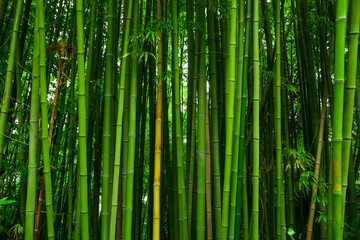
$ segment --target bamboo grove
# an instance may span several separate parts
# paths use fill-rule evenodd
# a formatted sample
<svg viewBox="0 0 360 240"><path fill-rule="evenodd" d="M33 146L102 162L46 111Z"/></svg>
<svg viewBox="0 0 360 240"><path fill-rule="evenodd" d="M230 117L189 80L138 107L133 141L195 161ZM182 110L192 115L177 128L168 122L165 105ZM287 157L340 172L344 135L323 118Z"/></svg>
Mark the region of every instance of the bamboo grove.
<svg viewBox="0 0 360 240"><path fill-rule="evenodd" d="M0 132L0 239L102 239L180 239L359 239L360 233L360 51L359 46L360 0L135 0L0 0L0 95L1 99Z"/></svg>

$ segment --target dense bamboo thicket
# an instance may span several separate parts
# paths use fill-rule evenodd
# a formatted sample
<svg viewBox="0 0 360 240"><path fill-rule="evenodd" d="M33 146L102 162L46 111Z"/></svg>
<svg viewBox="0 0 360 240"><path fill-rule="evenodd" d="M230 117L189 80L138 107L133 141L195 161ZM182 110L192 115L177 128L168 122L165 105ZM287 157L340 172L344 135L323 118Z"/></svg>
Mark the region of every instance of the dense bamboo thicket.
<svg viewBox="0 0 360 240"><path fill-rule="evenodd" d="M352 0L114 0L0 0L0 239L102 239L169 239L173 240L194 239L359 239L360 233L360 48L360 0Z"/></svg>

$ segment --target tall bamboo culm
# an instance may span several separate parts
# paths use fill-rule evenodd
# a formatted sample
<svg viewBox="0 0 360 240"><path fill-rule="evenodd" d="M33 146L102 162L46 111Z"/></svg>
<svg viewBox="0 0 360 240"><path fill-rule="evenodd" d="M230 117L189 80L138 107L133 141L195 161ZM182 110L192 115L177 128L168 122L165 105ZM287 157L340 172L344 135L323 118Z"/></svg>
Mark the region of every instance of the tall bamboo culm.
<svg viewBox="0 0 360 240"><path fill-rule="evenodd" d="M87 153L86 149L87 147L86 140L87 135L86 118L86 100L85 77L85 73L84 32L83 5L83 0L76 0L76 18L77 40L77 51L78 73L78 89L79 129L79 165L80 203L80 211L81 215L80 219L81 223L81 238L84 240L89 240L89 228L88 205L88 198L87 165Z"/></svg>
<svg viewBox="0 0 360 240"><path fill-rule="evenodd" d="M196 239L205 239L205 231L206 225L205 218L206 210L205 205L206 205L205 201L206 183L205 185L206 173L205 165L206 161L206 100L207 96L206 89L206 62L205 56L206 40L205 29L206 29L204 1L202 0L198 0L197 15L197 19L200 25L199 34L200 46L199 51L198 90L198 147L197 170L196 174L197 178L196 215Z"/></svg>
<svg viewBox="0 0 360 240"><path fill-rule="evenodd" d="M4 143L4 141L6 134L6 128L8 117L8 113L10 104L12 89L12 82L14 78L15 74L15 60L17 47L19 36L19 26L20 24L23 5L23 0L17 0L15 17L12 32L11 39L10 50L7 68L4 93L2 103L1 101L0 124L0 173L3 167L2 163Z"/></svg>
<svg viewBox="0 0 360 240"><path fill-rule="evenodd" d="M25 239L29 240L33 239L34 223L36 193L37 192L33 190L36 189L37 162L38 156L38 140L39 118L39 89L40 85L39 80L39 42L38 19L38 10L36 9L35 17L34 36L33 64L32 69L31 101L30 112L29 144L29 155L28 170L27 193L26 207L25 226Z"/></svg>
<svg viewBox="0 0 360 240"><path fill-rule="evenodd" d="M113 8L114 4L114 0L108 0L108 12L107 16L108 22L107 43L106 48L106 67L105 71L104 100L103 134L102 155L102 193L101 198L102 202L101 209L101 239L105 240L109 239L110 219L110 175L110 161L111 135L115 133L111 133L112 91L113 67L114 56L113 43L115 9Z"/></svg>
<svg viewBox="0 0 360 240"><path fill-rule="evenodd" d="M132 239L133 227L133 216L134 208L133 203L135 186L134 185L135 157L136 151L135 147L136 131L136 119L137 111L136 107L137 95L137 66L138 62L136 53L131 56L131 77L129 87L130 87L129 96L130 97L129 104L129 130L128 135L129 137L128 154L127 177L126 182L126 196L125 227L125 239ZM132 12L133 20L132 24L133 32L136 32L138 21L139 15L138 10L139 2L138 0L134 0Z"/></svg>
<svg viewBox="0 0 360 240"><path fill-rule="evenodd" d="M188 239L188 229L186 189L185 182L184 171L184 167L183 165L184 161L182 127L181 119L180 102L180 79L179 58L178 54L179 44L178 19L178 4L177 0L173 0L171 3L172 17L171 15L173 29L172 46L173 48L172 67L174 74L173 83L173 89L174 99L173 104L175 116L174 121L175 121L176 161L177 180L179 211L179 219L182 239Z"/></svg>
<svg viewBox="0 0 360 240"><path fill-rule="evenodd" d="M348 53L346 75L345 87L344 94L344 110L343 115L344 119L343 124L343 140L341 170L342 194L342 233L344 228L345 209L346 201L346 195L348 182L348 178L350 154L352 154L351 145L352 147L352 137L354 104L356 83L356 77L358 56L358 49L360 14L360 1L356 0L351 0L350 15L348 38Z"/></svg>
<svg viewBox="0 0 360 240"><path fill-rule="evenodd" d="M242 107L246 107L241 105L243 100L241 97L242 96L243 78L243 54L244 46L243 42L244 34L244 13L245 1L243 0L239 0L237 10L238 14L237 18L239 30L237 34L238 38L237 43L237 51L236 68L237 70L236 83L235 110L234 122L233 151L233 155L231 177L231 189L230 210L229 239L234 239L235 235L235 223L236 207L237 191L243 188L238 188L238 184L242 184L239 180L243 179L238 175L242 175L242 169L243 159L239 153L240 147L240 140L241 122L245 120L245 116L242 112Z"/></svg>
<svg viewBox="0 0 360 240"><path fill-rule="evenodd" d="M282 225L283 221L282 216L283 209L284 207L281 200L283 191L284 191L283 186L282 155L282 143L281 138L282 134L281 127L281 43L280 38L281 34L280 21L280 0L275 0L276 23L275 27L276 37L276 77L274 82L275 94L275 137L276 159L276 177L277 185L276 208L276 224L277 240L282 239L282 236L284 236Z"/></svg>
<svg viewBox="0 0 360 240"><path fill-rule="evenodd" d="M342 166L343 120L344 98L344 87L345 75L344 77L345 48L347 9L347 0L338 0L336 6L335 50L335 76L334 99L333 131L333 135L332 144L333 148L332 159L332 181L333 185L332 198L333 199L332 206L332 214L333 219L332 226L332 234L333 239L342 239L342 233L341 229L342 221L342 208L338 206L342 206Z"/></svg>
<svg viewBox="0 0 360 240"><path fill-rule="evenodd" d="M259 163L260 153L259 142L260 138L259 129L259 112L260 90L260 79L259 46L259 8L259 4L258 0L254 0L253 3L253 59L254 71L253 78L254 76L253 97L253 180L252 185L253 189L252 198L252 232L251 236L253 240L259 239Z"/></svg>
<svg viewBox="0 0 360 240"><path fill-rule="evenodd" d="M158 31L158 60L157 64L158 68L158 86L156 111L155 136L155 153L154 176L153 188L154 193L153 200L153 240L160 239L160 204L161 168L161 155L162 125L162 83L163 79L162 72L162 60L163 50L162 35L160 29ZM162 5L160 0L156 0L156 19L159 20L162 18L161 10Z"/></svg>
<svg viewBox="0 0 360 240"><path fill-rule="evenodd" d="M42 148L44 168L45 192L46 209L47 221L47 235L49 239L54 239L54 227L52 199L52 184L50 164L49 147L48 119L48 108L47 91L46 68L46 48L45 21L45 16L44 1L42 0L37 1L38 14L39 20L38 19L39 29L39 65L40 77L41 99L41 116Z"/></svg>
<svg viewBox="0 0 360 240"><path fill-rule="evenodd" d="M124 111L125 89L125 81L127 68L129 41L131 18L132 17L133 1L129 1L128 4L126 18L124 26L125 26L124 41L120 73L120 77L118 106L116 128L116 144L114 166L113 182L112 199L111 208L110 231L110 239L114 240L116 236L116 218L117 212L119 187L120 171L121 150L122 142L122 135L123 121ZM122 221L123 224L126 221Z"/></svg>
<svg viewBox="0 0 360 240"><path fill-rule="evenodd" d="M229 50L228 64L228 68L225 73L227 73L228 79L226 77L226 91L227 89L226 99L225 103L226 103L225 113L226 117L226 135L225 158L224 176L223 193L222 216L222 239L224 240L228 238L229 218L230 194L230 187L232 160L233 154L232 156L233 147L232 149L233 140L234 110L234 106L236 74L236 47L237 19L237 0L232 0L231 3L230 31Z"/></svg>
<svg viewBox="0 0 360 240"><path fill-rule="evenodd" d="M209 7L207 14L208 43L209 53L210 96L211 100L211 115L210 113L211 121L210 125L211 147L211 162L213 170L213 202L214 230L216 239L221 239L221 192L220 173L219 150L219 135L218 118L218 114L217 77L216 52L215 27L215 15L213 7Z"/></svg>

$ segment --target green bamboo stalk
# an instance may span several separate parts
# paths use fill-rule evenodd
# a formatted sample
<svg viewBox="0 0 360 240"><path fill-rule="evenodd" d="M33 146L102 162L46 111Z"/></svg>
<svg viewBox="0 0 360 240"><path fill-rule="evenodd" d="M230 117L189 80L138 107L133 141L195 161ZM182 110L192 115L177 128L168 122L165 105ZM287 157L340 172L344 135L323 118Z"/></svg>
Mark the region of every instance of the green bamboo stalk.
<svg viewBox="0 0 360 240"><path fill-rule="evenodd" d="M247 161L246 154L244 151L243 164L243 185L242 202L243 208L242 206L243 218L243 233L244 239L249 239L249 221L248 212L249 214L248 207L248 201L247 182Z"/></svg>
<svg viewBox="0 0 360 240"><path fill-rule="evenodd" d="M111 137L114 133L111 131L112 93L113 66L114 56L114 46L113 42L115 10L112 5L114 5L113 0L109 0L108 7L108 12L107 16L108 22L108 27L106 53L106 70L105 75L104 106L103 131L103 137L102 152L103 158L102 185L102 194L101 223L101 239L104 240L109 239L110 215L110 159Z"/></svg>
<svg viewBox="0 0 360 240"><path fill-rule="evenodd" d="M245 117L242 113L242 97L243 67L243 58L244 46L243 42L244 34L244 1L238 1L238 11L239 24L238 39L238 52L237 56L238 58L237 63L236 92L234 128L233 159L232 163L231 184L231 197L230 220L229 235L229 239L234 239L235 231L236 200L237 198L238 183L239 169L239 165L242 166L242 157L239 157L240 139L240 134L241 122L245 122Z"/></svg>
<svg viewBox="0 0 360 240"><path fill-rule="evenodd" d="M177 0L171 1L172 19L172 25L173 29L172 34L173 59L173 64L172 68L174 72L174 76L173 80L174 82L173 87L174 101L173 101L175 128L176 153L177 179L177 183L179 203L179 215L180 229L182 229L183 239L188 239L188 229L187 208L186 189L183 163L184 159L183 147L181 115L180 108L180 78L179 61L178 50L179 46L178 17L178 7Z"/></svg>
<svg viewBox="0 0 360 240"><path fill-rule="evenodd" d="M282 239L285 230L282 227L283 221L282 217L283 208L285 207L282 203L282 196L284 188L282 187L283 183L282 159L281 124L281 58L280 23L280 0L276 0L275 4L276 20L275 33L276 31L276 77L274 82L275 98L275 127L276 163L277 194L276 201L277 201L276 206L276 216L277 224L276 222L277 234L277 239Z"/></svg>
<svg viewBox="0 0 360 240"><path fill-rule="evenodd" d="M74 90L75 86L76 68L76 61L73 60L71 66L71 76L70 91L69 95L70 99L70 105L69 114L71 114L69 122L70 130L68 137L69 148L68 157L69 166L68 183L68 212L67 219L68 231L67 238L68 240L72 239L73 225L73 196L74 190L73 192L74 186L73 181L74 177L73 176L75 149L75 138L76 132L75 134L76 127L74 110L75 112L75 107ZM75 45L76 40L75 35L75 30L72 37L72 44ZM75 21L74 24L75 26Z"/></svg>
<svg viewBox="0 0 360 240"><path fill-rule="evenodd" d="M27 193L26 207L25 226L25 239L29 240L33 239L35 209L36 193L35 189L36 189L37 162L38 156L38 140L39 118L39 42L38 19L38 10L36 10L35 17L34 38L33 61L32 74L31 97L30 117L29 140L29 155L28 170Z"/></svg>
<svg viewBox="0 0 360 240"><path fill-rule="evenodd" d="M74 167L73 160L73 150L71 151L74 147L70 147L68 158L68 161L70 161L69 167L68 180L68 187L67 185L68 194L67 192L68 197L68 201L67 220L68 229L67 234L67 238L68 240L72 239L72 229L73 223L72 225L73 219L73 165ZM73 120L71 117L69 125L72 126L71 123L73 124ZM71 139L72 134L69 134L69 139ZM73 146L71 145L69 144L69 146ZM71 153L72 151L72 155Z"/></svg>
<svg viewBox="0 0 360 240"><path fill-rule="evenodd" d="M102 144L103 123L103 119L102 114L103 110L101 107L103 101L96 101L94 109L95 111L95 140L94 144L95 152L94 175L93 200L92 217L93 239L98 240L100 236L99 215L99 201L101 181ZM94 78L98 79L102 78L103 74L103 63L101 47L103 43L102 37L103 35L104 8L102 4L98 4L98 15L100 15L97 20L98 27L96 37L96 51L95 51L97 58L95 64L97 71L95 74ZM97 85L97 81L94 81L93 85L96 99L101 99L102 92L102 88Z"/></svg>
<svg viewBox="0 0 360 240"><path fill-rule="evenodd" d="M188 206L188 210L187 214L188 220L188 228L189 238L191 238L193 226L193 200L195 172L195 165L196 143L196 88L199 76L198 75L199 69L198 64L199 66L199 49L200 45L199 36L199 28L197 27L195 28L194 51L193 68L192 83L191 81L192 88L189 94L192 99L192 113L190 121L191 121L191 133L190 146L187 150L190 156L190 162L188 178L187 182L188 184L187 188L188 190L187 198ZM195 9L198 9L198 4L196 4Z"/></svg>
<svg viewBox="0 0 360 240"><path fill-rule="evenodd" d="M236 39L237 27L236 23L237 19L237 4L236 0L231 0L231 12L230 29L229 50L228 67L226 73L228 72L228 78L226 78L226 111L225 109L226 117L226 135L225 158L224 176L223 193L222 216L222 238L223 240L228 238L229 217L230 193L231 168L232 164L233 148L233 136L234 114L234 106L236 74Z"/></svg>
<svg viewBox="0 0 360 240"><path fill-rule="evenodd" d="M194 49L194 53L193 66L192 91L189 95L191 95L192 99L192 116L190 120L191 122L191 138L190 149L187 149L188 151L190 150L190 160L188 185L187 189L188 189L187 199L188 205L188 210L187 214L188 218L188 230L189 238L193 237L193 218L194 220L193 211L194 201L195 197L193 196L194 190L194 186L196 167L195 169L196 162L195 164L196 158L196 116L196 89L198 81L199 59L199 49L200 45L199 36L199 27L196 27L195 30ZM198 5L196 1L195 10L197 12Z"/></svg>
<svg viewBox="0 0 360 240"><path fill-rule="evenodd" d="M206 228L207 238L208 240L212 240L213 238L213 231L212 214L213 216L212 207L212 199L211 168L212 163L211 165L210 135L210 131L209 114L208 99L206 97L206 162L205 166L206 172Z"/></svg>
<svg viewBox="0 0 360 240"><path fill-rule="evenodd" d="M333 158L333 145L334 144L330 143L330 149L329 154L328 163L327 163L329 167L328 170L328 196L327 217L327 232L326 234L328 239L332 239L333 219L333 200L332 196L333 188L333 166L332 162ZM330 43L329 60L329 68L331 68L332 60L334 56L335 40L335 36L334 31L332 31ZM330 91L329 90L330 106L330 107L333 106L331 110L331 116L334 116L334 105L330 104L332 103ZM328 86L330 85L329 83ZM334 93L333 96L335 95Z"/></svg>
<svg viewBox="0 0 360 240"><path fill-rule="evenodd" d="M12 91L12 80L14 79L16 68L15 62L16 54L16 49L18 45L19 33L19 28L21 19L23 4L23 0L18 0L16 6L16 10L13 28L12 30L11 39L10 49L8 63L6 74L5 86L4 91L3 98L1 106L0 119L0 171L2 168L3 149L5 145L4 141L6 134L6 127L8 119L8 113L10 104L10 100Z"/></svg>
<svg viewBox="0 0 360 240"><path fill-rule="evenodd" d="M246 3L245 33L245 37L243 63L242 97L241 104L241 119L245 119L241 123L240 130L239 153L239 166L238 172L241 184L238 184L236 210L236 214L235 225L239 227L241 215L241 205L243 205L243 219L244 239L248 239L249 234L248 223L248 209L247 186L247 176L245 144L245 128L247 107L247 100L248 72L250 44L251 22L250 15L251 17L251 1ZM236 227L235 232L235 239L239 239L240 232L240 228Z"/></svg>
<svg viewBox="0 0 360 240"><path fill-rule="evenodd" d="M80 201L81 223L81 236L83 240L89 239L89 229L88 206L88 198L87 167L87 155L86 146L87 148L86 140L87 132L86 121L86 100L85 77L85 66L84 43L84 29L83 6L83 0L76 0L76 18L77 40L77 50L78 72L78 98L79 120L79 159L80 163L79 165L80 171L79 175L80 179Z"/></svg>
<svg viewBox="0 0 360 240"><path fill-rule="evenodd" d="M285 158L286 174L286 181L288 185L287 187L288 189L288 193L287 198L289 202L289 217L288 221L289 223L289 227L295 230L294 219L294 195L293 174L293 168L291 165L290 160L288 154L283 157ZM282 87L282 108L283 120L285 143L285 147L289 148L290 147L291 147L289 135L288 110L288 103L287 99L288 94L286 89Z"/></svg>
<svg viewBox="0 0 360 240"><path fill-rule="evenodd" d="M81 218L80 208L81 203L80 188L80 167L79 169L80 164L79 159L77 159L76 170L76 202L75 204L76 208L75 212L74 233L74 239L79 240L77 239L81 239Z"/></svg>
<svg viewBox="0 0 360 240"><path fill-rule="evenodd" d="M347 1L343 0L338 0L336 7L336 19L335 42L335 77L334 100L334 114L332 122L333 122L333 140L332 138L333 150L332 162L333 174L332 178L333 182L333 190L332 194L333 202L333 222L332 229L333 239L341 239L342 237L341 225L342 221L342 208L338 206L342 206L342 189L341 185L342 175L342 158L343 126L344 90L344 82L345 78L344 73L346 28L347 8Z"/></svg>
<svg viewBox="0 0 360 240"><path fill-rule="evenodd" d="M128 48L129 44L130 26L130 20L132 16L133 1L129 1L128 4L126 17L126 21L124 25L125 29L123 45L123 50L121 67L120 72L120 78L118 106L117 116L116 131L116 143L114 167L114 175L113 186L112 203L110 223L110 239L115 239L116 221L116 214L118 202L117 199L119 188L119 178L121 149L122 135L122 131L124 110L125 88L125 81L127 65ZM127 234L124 232L125 236L128 236L129 232ZM124 184L123 180L121 184Z"/></svg>
<svg viewBox="0 0 360 240"><path fill-rule="evenodd" d="M127 194L126 195L125 228L125 239L132 239L132 233L133 205L134 187L134 175L135 153L136 125L136 118L137 110L136 112L137 88L137 55L131 55L131 71L130 90L129 95L130 99L129 106L129 143L127 172L126 189ZM139 14L138 7L139 3L138 0L135 0L133 4L133 32L136 32L138 22Z"/></svg>
<svg viewBox="0 0 360 240"><path fill-rule="evenodd" d="M94 79L94 75L95 77L96 75L94 70L96 69L95 63L97 58L95 56L95 42L96 20L96 14L98 1L96 0L92 0L91 2L90 13L90 21L89 25L90 25L88 41L88 51L87 56L88 54L89 58L87 65L86 80L85 84L86 92L86 112L87 110L86 117L87 127L89 127L89 121L90 107L89 109L91 99L90 94L90 82L95 80ZM91 138L89 135L89 138L88 145ZM88 130L90 136L90 127ZM88 151L92 151L89 148Z"/></svg>
<svg viewBox="0 0 360 240"><path fill-rule="evenodd" d="M17 110L18 126L20 138L20 141L25 142L24 131L23 132L24 126L24 117L23 113L24 109L24 104L22 98L22 88L21 79L23 71L22 72L21 63L22 63L21 54L22 52L20 51L21 47L19 43L18 48L19 50L16 51L16 74L15 78L16 84L16 92ZM25 221L26 189L25 175L22 174L20 177L19 201L20 215L21 221L24 226ZM25 157L25 144L21 143L19 145L19 165L25 169L26 164Z"/></svg>
<svg viewBox="0 0 360 240"><path fill-rule="evenodd" d="M358 201L356 195L355 170L354 171L355 166L355 162L352 156L353 155L350 155L351 159L350 160L351 167L349 169L349 184L348 189L349 193L348 197L349 201L349 213L350 211L349 222L352 223L356 223L356 219L357 219L359 214L357 204L358 206Z"/></svg>
<svg viewBox="0 0 360 240"><path fill-rule="evenodd" d="M254 73L253 106L253 144L254 148L253 153L253 178L252 211L252 236L251 234L252 240L259 239L259 161L260 153L259 138L259 112L260 90L260 79L259 46L259 17L258 0L254 0L253 13L253 55Z"/></svg>
<svg viewBox="0 0 360 240"><path fill-rule="evenodd" d="M192 131L193 107L192 109L193 103L193 95L192 95L194 87L193 81L194 67L194 33L193 29L194 13L194 0L186 0L186 18L187 34L188 62L188 88L187 111L187 129L186 134L187 132L186 140L187 138L186 147L186 176L185 183L187 192L189 184L190 163L191 143L192 135Z"/></svg>
<svg viewBox="0 0 360 240"><path fill-rule="evenodd" d="M41 99L41 112L42 148L44 168L45 190L46 211L47 215L47 228L48 238L51 239L55 238L54 233L54 228L52 196L51 175L50 163L49 148L48 121L48 112L47 105L48 107L47 95L46 72L46 56L45 33L45 16L44 1L42 0L37 1L37 6L39 13L39 65L40 77Z"/></svg>
<svg viewBox="0 0 360 240"><path fill-rule="evenodd" d="M213 184L214 182L213 191L213 203L215 238L220 240L221 236L221 191L220 174L219 151L219 144L218 107L217 84L217 77L216 54L215 29L214 23L215 25L214 8L209 6L207 18L208 36L209 60L210 89L211 103L211 125L210 129L211 141L211 156L213 164Z"/></svg>
<svg viewBox="0 0 360 240"><path fill-rule="evenodd" d="M205 239L205 212L206 214L205 205L205 176L206 148L206 100L207 96L206 89L206 76L205 69L206 71L205 58L205 49L206 45L205 38L205 33L204 29L206 29L205 20L205 15L204 2L199 0L199 5L197 9L198 21L201 25L199 33L200 47L199 60L198 96L198 134L199 138L198 145L197 175L197 216L196 214L197 220L196 228L197 230L196 239Z"/></svg>
<svg viewBox="0 0 360 240"><path fill-rule="evenodd" d="M360 1L352 0L350 10L351 8L350 20L349 24L350 24L348 36L349 45L348 48L348 56L346 73L345 90L344 94L343 131L343 143L341 168L342 197L342 232L344 227L345 209L346 195L348 182L349 162L351 151L352 138L353 116L355 94L356 82L357 63L358 59L357 58L359 41L360 7Z"/></svg>

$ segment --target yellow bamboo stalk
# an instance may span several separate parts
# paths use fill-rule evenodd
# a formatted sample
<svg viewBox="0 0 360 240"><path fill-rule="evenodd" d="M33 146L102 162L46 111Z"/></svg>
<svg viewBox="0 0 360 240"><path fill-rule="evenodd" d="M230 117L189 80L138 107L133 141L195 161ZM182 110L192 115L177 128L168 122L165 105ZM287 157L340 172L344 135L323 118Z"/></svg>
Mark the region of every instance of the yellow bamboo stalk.
<svg viewBox="0 0 360 240"><path fill-rule="evenodd" d="M158 30L158 72L159 80L158 84L157 101L156 119L155 128L155 158L154 171L153 198L153 240L160 240L160 197L161 175L161 151L162 127L161 129L162 121L162 43L161 32L162 31ZM156 0L157 8L157 14L156 18L159 19L161 18L161 4L160 0Z"/></svg>
<svg viewBox="0 0 360 240"><path fill-rule="evenodd" d="M316 179L318 179L320 168L321 159L322 151L323 139L324 127L326 115L326 108L327 92L327 88L325 85L325 89L322 106L322 110L320 124L318 142L316 159L315 168L315 173ZM314 197L318 195L317 194L318 189L316 185L313 188L311 199L309 216L308 220L308 224L306 240L311 240L312 236L313 227L314 215L316 206L315 204Z"/></svg>

